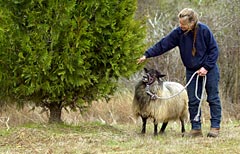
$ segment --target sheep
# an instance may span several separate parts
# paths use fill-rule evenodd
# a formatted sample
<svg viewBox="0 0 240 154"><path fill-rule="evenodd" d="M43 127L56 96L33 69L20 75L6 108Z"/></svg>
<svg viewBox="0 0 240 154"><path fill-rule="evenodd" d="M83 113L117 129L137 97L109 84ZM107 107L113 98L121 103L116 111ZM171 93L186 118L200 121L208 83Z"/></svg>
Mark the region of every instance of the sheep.
<svg viewBox="0 0 240 154"><path fill-rule="evenodd" d="M154 127L154 136L158 135L158 128L158 123L162 123L162 126L159 132L159 134L164 133L166 127L169 121L175 121L179 119L181 123L181 128L182 136L184 136L185 128L184 124L188 118L188 98L187 93L183 86L179 83L175 82L162 81L159 79L165 76L158 71L157 70L144 68L146 75L142 77L144 78L136 84L132 106L132 111L136 118L141 117L142 121L142 128L141 133L144 134L146 133L146 127L147 119L149 118L153 119ZM171 98L165 98L170 97L178 93L179 94Z"/></svg>

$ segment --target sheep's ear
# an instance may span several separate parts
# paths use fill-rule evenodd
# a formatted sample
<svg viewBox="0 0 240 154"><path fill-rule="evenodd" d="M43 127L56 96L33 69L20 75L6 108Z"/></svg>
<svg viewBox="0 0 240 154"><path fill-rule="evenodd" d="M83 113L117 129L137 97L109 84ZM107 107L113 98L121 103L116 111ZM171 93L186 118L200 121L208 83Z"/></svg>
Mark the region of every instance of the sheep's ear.
<svg viewBox="0 0 240 154"><path fill-rule="evenodd" d="M144 68L145 73L148 73L148 69L146 68Z"/></svg>
<svg viewBox="0 0 240 154"><path fill-rule="evenodd" d="M167 75L162 74L158 71L156 71L157 76L158 78L162 78L163 77Z"/></svg>
<svg viewBox="0 0 240 154"><path fill-rule="evenodd" d="M160 74L159 78L161 78L167 75L161 74Z"/></svg>
<svg viewBox="0 0 240 154"><path fill-rule="evenodd" d="M159 83L161 81L163 81L162 78L163 77L167 75L161 74L160 74L158 78Z"/></svg>

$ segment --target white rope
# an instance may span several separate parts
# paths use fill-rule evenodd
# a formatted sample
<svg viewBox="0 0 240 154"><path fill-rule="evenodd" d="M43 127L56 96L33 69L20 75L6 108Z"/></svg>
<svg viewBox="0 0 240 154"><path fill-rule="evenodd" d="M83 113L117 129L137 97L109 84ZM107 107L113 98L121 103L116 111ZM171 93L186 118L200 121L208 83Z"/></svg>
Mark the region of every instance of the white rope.
<svg viewBox="0 0 240 154"><path fill-rule="evenodd" d="M200 121L200 117L201 107L201 103L202 105L205 89L205 87L207 78L206 74L204 77L203 75L203 82L202 89L201 98L198 97L197 92L198 82L199 76L198 74L196 81L195 93L195 97L200 101L199 103L197 115L195 116L194 121Z"/></svg>
<svg viewBox="0 0 240 154"><path fill-rule="evenodd" d="M186 88L191 82L193 78L197 73L196 71L191 77L184 88L182 90L175 94L171 96L167 97L160 97L155 94L154 95L151 91L150 93L149 86L150 85L147 85L146 90L147 93L153 97L154 97L158 99L169 99L174 97L178 95L183 92Z"/></svg>
<svg viewBox="0 0 240 154"><path fill-rule="evenodd" d="M197 115L195 116L194 121L199 121L200 119L201 105L203 101L205 87L207 78L205 74L205 76L203 76L203 80L202 91L201 98L198 97L197 93L198 87L198 83L199 75L197 75L196 82L195 93L195 97L200 101L199 103ZM178 95L184 91L186 89L193 79L193 77L197 74L197 70L191 77L183 89L177 93L171 96L167 97L160 97L155 94L152 93L149 88L151 86L147 85L146 89L146 93L150 95L153 99L169 99L174 97Z"/></svg>

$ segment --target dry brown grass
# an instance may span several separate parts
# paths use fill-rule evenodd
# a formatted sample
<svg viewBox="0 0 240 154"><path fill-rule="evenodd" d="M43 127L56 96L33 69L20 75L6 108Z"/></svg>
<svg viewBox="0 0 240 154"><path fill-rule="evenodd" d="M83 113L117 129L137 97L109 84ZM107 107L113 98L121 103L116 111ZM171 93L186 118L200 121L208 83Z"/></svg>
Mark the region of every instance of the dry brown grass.
<svg viewBox="0 0 240 154"><path fill-rule="evenodd" d="M123 90L118 92L113 96L109 102L100 101L96 101L92 103L91 107L85 112L80 113L78 112L68 112L63 109L62 116L63 121L67 124L78 125L84 122L99 122L105 124L134 124L141 123L140 119L134 119L131 110L131 106L133 98L133 94L127 90ZM41 108L36 108L32 111L30 106L25 106L22 110L18 110L14 107L7 107L1 110L0 115L2 122L0 120L0 127L6 127L6 123L3 122L6 121L6 118L9 118L8 125L11 127L17 126L28 123L47 123L49 115L48 112L41 113ZM229 122L234 121L240 119L240 113L238 112L240 109L238 104L230 104L225 100L222 101L223 111L223 122ZM208 103L203 101L202 108L202 118L203 124L208 124L210 117Z"/></svg>
<svg viewBox="0 0 240 154"><path fill-rule="evenodd" d="M7 108L5 112L1 112L0 117L10 117L8 124L10 128L8 131L6 124L0 122L0 153L37 153L55 154L62 153L82 153L86 154L95 153L162 153L172 154L179 153L203 153L238 153L240 149L239 143L240 139L240 123L232 113L228 112L227 108L227 104L223 104L223 120L220 137L216 139L207 138L206 135L209 129L209 109L207 103L204 103L202 108L203 112L203 131L205 135L203 138L194 139L182 138L180 131L180 124L177 122L170 122L165 135L157 137L153 137L153 126L149 120L147 127L147 132L145 136L139 135L141 128L141 119L134 119L131 112L132 94L128 91L124 91L119 92L107 103L102 101L94 102L88 112L83 113L82 115L77 112L69 112L63 111L62 118L66 124L54 125L47 124L48 118L48 113L40 114L41 109L37 107L34 111L30 111L30 106L25 107L23 110L19 111L14 108ZM189 122L186 127L190 130Z"/></svg>
<svg viewBox="0 0 240 154"><path fill-rule="evenodd" d="M201 154L206 153L212 154L219 153L238 153L240 149L239 143L240 139L240 131L239 133L240 123L226 123L222 128L220 138L208 138L205 136L201 138L182 138L178 124L174 123L170 124L165 135L156 137L153 137L152 130L152 126L147 126L147 134L143 136L137 133L140 131L139 126L130 124L120 125L121 124L110 125L90 122L92 123L84 122L77 126L69 125L30 124L19 127L20 126L12 128L8 131L1 130L0 143L0 153L22 154L20 153L29 154L63 154L61 153L70 154L97 154L95 153L137 154L147 153L154 154L183 154L187 153L191 154L196 152ZM204 134L207 134L207 129L204 129Z"/></svg>

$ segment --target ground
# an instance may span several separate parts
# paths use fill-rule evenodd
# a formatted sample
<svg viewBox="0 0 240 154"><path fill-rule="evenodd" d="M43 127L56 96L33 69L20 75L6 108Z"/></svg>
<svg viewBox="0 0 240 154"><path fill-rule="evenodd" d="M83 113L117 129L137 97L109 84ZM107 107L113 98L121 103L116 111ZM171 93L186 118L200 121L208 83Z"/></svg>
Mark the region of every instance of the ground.
<svg viewBox="0 0 240 154"><path fill-rule="evenodd" d="M147 133L144 135L139 134L141 124L118 124L114 125L104 124L98 122L92 123L94 122L88 123L85 122L77 126L62 124L55 125L45 124L29 124L8 129L1 129L0 134L0 153L23 154L43 154L41 153L50 154L77 154L116 153L128 153L139 154L144 153L157 154L155 153L174 154L190 154L198 152L199 154L204 153L214 154L217 153L239 153L240 149L240 123L237 122L225 123L221 130L221 136L217 138L210 138L206 137L208 130L207 126L203 131L205 135L204 137L192 138L182 137L180 131L180 125L175 122L171 123L167 128L166 133L157 137L153 137L153 129L150 123L148 124Z"/></svg>
<svg viewBox="0 0 240 154"><path fill-rule="evenodd" d="M0 120L0 153L3 154L146 154L192 154L196 153L203 154L216 154L229 153L234 154L240 153L240 121L236 118L231 116L231 112L227 111L225 105L223 108L223 116L221 128L221 135L217 138L207 138L206 136L209 130L209 120L210 122L209 109L207 103L203 103L202 108L202 124L204 137L196 138L192 138L182 137L180 123L178 122L170 122L166 129L166 134L153 137L153 124L149 120L147 124L147 132L144 136L140 134L142 124L140 119L135 119L132 114L131 109L132 95L125 95L113 99L109 102L94 102L88 112L81 113L77 112L67 112L63 110L62 118L65 124L48 124L47 121L49 116L49 112L42 113L40 108L36 108L32 111L30 106L26 106L22 111L12 107L4 110L0 113L0 118L5 118ZM190 132L190 124L188 121L186 125L186 130ZM7 123L6 118L10 119Z"/></svg>

